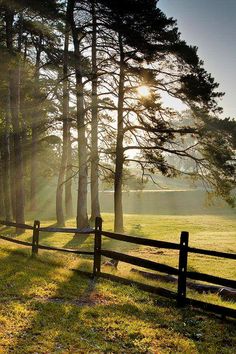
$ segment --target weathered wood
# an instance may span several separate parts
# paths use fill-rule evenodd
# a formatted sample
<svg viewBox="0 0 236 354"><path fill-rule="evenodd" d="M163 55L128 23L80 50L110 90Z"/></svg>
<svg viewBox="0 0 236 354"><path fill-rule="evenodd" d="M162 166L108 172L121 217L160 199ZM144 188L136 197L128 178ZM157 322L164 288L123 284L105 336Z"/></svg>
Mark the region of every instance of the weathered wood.
<svg viewBox="0 0 236 354"><path fill-rule="evenodd" d="M189 235L188 232L182 231L184 232L181 232L180 244L179 261L178 287L177 300L179 306L181 306L185 305L186 291L186 280L187 266L188 246Z"/></svg>
<svg viewBox="0 0 236 354"><path fill-rule="evenodd" d="M44 227L40 227L39 230L41 232L47 232L58 233L56 232L65 233L71 233L76 234L77 237L80 234L94 234L95 232L95 230L91 228L84 228L80 229L76 228L60 228Z"/></svg>
<svg viewBox="0 0 236 354"><path fill-rule="evenodd" d="M101 266L101 246L102 238L101 234L102 228L102 218L100 217L96 217L95 222L95 230L94 249L94 258L93 271L93 275L96 276L100 274Z"/></svg>
<svg viewBox="0 0 236 354"><path fill-rule="evenodd" d="M219 315L226 316L234 318L236 318L236 310L234 309L221 306L213 304L203 302L198 300L187 298L185 299L185 303L194 307L202 309L205 311L212 312Z"/></svg>
<svg viewBox="0 0 236 354"><path fill-rule="evenodd" d="M236 302L236 291L235 289L227 288L222 288L219 292L219 296L224 300L228 301L232 301Z"/></svg>
<svg viewBox="0 0 236 354"><path fill-rule="evenodd" d="M76 254L93 255L94 255L94 252L84 251L77 250L73 249L60 248L51 246L42 245L38 244L38 249L42 249L55 251L59 251ZM32 247L32 243L15 239L8 237L0 235L0 239L14 243L26 246Z"/></svg>
<svg viewBox="0 0 236 354"><path fill-rule="evenodd" d="M15 223L10 221L6 221L0 220L0 225L9 226L25 229L28 229L33 230L33 226L27 225L28 224Z"/></svg>
<svg viewBox="0 0 236 354"><path fill-rule="evenodd" d="M150 279L160 281L176 283L178 282L178 278L177 276L169 275L164 275L143 271L136 269L132 268L131 271L132 272L136 273L148 279ZM203 284L196 283L187 279L186 283L187 287L196 291L200 293L209 293L207 292L214 293L218 293L222 290L222 286L218 286Z"/></svg>
<svg viewBox="0 0 236 354"><path fill-rule="evenodd" d="M84 251L77 250L73 249L61 248L50 246L40 245L39 243L38 248L41 249L50 250L54 251L58 251L70 253L76 254L93 255L94 255L94 252Z"/></svg>
<svg viewBox="0 0 236 354"><path fill-rule="evenodd" d="M32 240L32 256L37 255L38 253L39 236L40 221L36 220L35 219L34 224Z"/></svg>
<svg viewBox="0 0 236 354"><path fill-rule="evenodd" d="M232 259L236 259L236 254L234 253L228 253L216 251L210 250L201 249L197 248L188 247L188 252L202 254L202 255L206 255L218 257Z"/></svg>
<svg viewBox="0 0 236 354"><path fill-rule="evenodd" d="M32 243L31 243L24 241L19 240L11 238L6 236L0 235L0 239L14 243L26 246L28 246L32 247Z"/></svg>
<svg viewBox="0 0 236 354"><path fill-rule="evenodd" d="M104 250L101 250L101 255L127 263L146 268L158 271L165 273L173 274L177 275L178 273L178 269L162 264L148 260L145 260L141 258L123 254L117 252Z"/></svg>
<svg viewBox="0 0 236 354"><path fill-rule="evenodd" d="M202 273L194 272L187 272L187 277L191 279L204 281L209 283L221 285L228 287L230 287L236 289L236 281L219 277L214 276Z"/></svg>
<svg viewBox="0 0 236 354"><path fill-rule="evenodd" d="M176 249L176 250L180 249L180 245L174 243L161 241L150 239L133 236L130 236L122 234L115 233L104 231L102 231L102 235L109 238L121 241L137 244L143 245L156 247L161 248L172 249Z"/></svg>
<svg viewBox="0 0 236 354"><path fill-rule="evenodd" d="M164 297L176 299L176 293L166 289L152 286L151 285L143 284L139 282L127 279L107 273L101 272L99 276L102 278L109 280L110 280L123 284L128 285L135 286L141 290L146 291L150 293L156 294Z"/></svg>

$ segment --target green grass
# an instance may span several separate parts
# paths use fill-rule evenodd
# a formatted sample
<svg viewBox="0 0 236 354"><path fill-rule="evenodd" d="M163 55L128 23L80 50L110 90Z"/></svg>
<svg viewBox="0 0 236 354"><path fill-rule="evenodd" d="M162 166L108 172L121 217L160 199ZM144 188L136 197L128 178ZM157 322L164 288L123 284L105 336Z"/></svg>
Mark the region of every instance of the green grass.
<svg viewBox="0 0 236 354"><path fill-rule="evenodd" d="M228 320L224 321L191 308L181 309L176 308L174 301L145 293L133 287L119 285L105 280L91 281L69 269L75 268L91 270L92 264L87 258L39 250L39 256L35 259L30 258L30 250L0 240L0 353L156 353L233 353L236 346L236 330L235 322ZM170 241L179 242L180 231L185 230L190 231L190 245L229 252L236 252L236 222L232 217L214 216L165 216L125 215L126 233ZM140 247L111 241L106 239L103 246L110 249L120 249L128 254L140 255L145 258L176 266L178 255L175 251L154 250L149 247ZM193 254L188 265L193 269L220 276L235 279L235 261L222 260ZM90 250L94 244L91 237L79 239L68 235L48 234L41 235L41 243L64 247L77 247ZM221 301L217 295L200 295L188 290L189 296L235 308L235 304ZM130 267L120 263L117 274L144 282L149 281L129 272ZM104 229L111 230L113 219L111 215L104 214ZM16 238L31 240L31 230ZM171 289L175 286L153 281L149 284L164 286ZM10 234L9 228L0 232ZM45 221L44 225L53 224ZM74 226L72 221L67 224Z"/></svg>

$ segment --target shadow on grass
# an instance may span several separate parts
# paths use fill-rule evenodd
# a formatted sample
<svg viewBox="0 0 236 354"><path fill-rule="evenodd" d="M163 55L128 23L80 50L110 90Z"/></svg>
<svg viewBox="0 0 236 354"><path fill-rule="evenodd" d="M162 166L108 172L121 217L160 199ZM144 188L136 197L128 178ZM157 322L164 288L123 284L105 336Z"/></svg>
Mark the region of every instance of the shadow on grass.
<svg viewBox="0 0 236 354"><path fill-rule="evenodd" d="M79 234L75 234L77 235L73 235L73 236L70 241L69 241L65 244L64 245L65 248L69 248L76 249L83 245L84 245L84 250L88 251L91 245L94 241L94 235L89 235Z"/></svg>
<svg viewBox="0 0 236 354"><path fill-rule="evenodd" d="M161 352L213 352L217 348L224 348L224 353L232 351L235 344L236 330L233 324L223 323L215 319L211 320L207 317L190 309L177 309L172 301L140 292L134 287L124 286L110 282L90 280L73 272L64 273L65 269L60 269L46 262L42 265L43 255L41 261L27 257L25 252L13 251L6 251L0 260L1 274L1 304L4 300L4 309L14 321L14 325L10 327L11 335L6 343L6 352L23 353L61 353L77 353L81 352L90 353L119 353L123 352L132 353ZM88 263L80 263L80 268L86 268ZM216 342L215 332L218 336Z"/></svg>

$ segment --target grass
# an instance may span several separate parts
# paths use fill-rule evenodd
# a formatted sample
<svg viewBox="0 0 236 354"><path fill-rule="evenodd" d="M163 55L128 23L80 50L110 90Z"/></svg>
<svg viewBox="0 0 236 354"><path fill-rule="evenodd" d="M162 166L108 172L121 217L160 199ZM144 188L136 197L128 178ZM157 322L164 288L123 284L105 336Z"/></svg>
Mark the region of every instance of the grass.
<svg viewBox="0 0 236 354"><path fill-rule="evenodd" d="M91 281L71 270L73 268L91 270L92 264L87 258L53 252L41 251L36 259L30 258L30 250L0 240L0 353L144 353L233 353L236 346L236 334L235 321L223 321L215 316L210 316L191 308L178 309L173 302L160 297L147 294L133 287L119 285L105 280ZM181 231L186 230L190 232L190 245L202 248L214 249L230 252L236 252L236 222L232 217L214 216L155 216L125 215L126 233L177 242ZM235 279L234 261L217 259L203 256L192 255L189 266L193 269L220 276ZM160 253L160 250L152 250L148 247L136 247L122 243L112 242L106 238L104 242L105 247L120 249L130 254L137 255L141 253L142 257L155 260L159 262L174 265L179 256L172 251ZM91 249L93 241L90 237L79 239L68 235L48 234L41 235L41 243L50 245ZM190 296L236 308L235 304L221 301L216 295L199 295L189 290ZM113 219L110 214L103 215L105 230L112 230ZM120 264L117 274L131 278L128 266ZM31 240L31 231L16 238ZM136 275L132 275L132 279L148 282ZM159 282L149 281L150 284L159 285ZM53 223L49 221L42 223L46 226ZM9 228L0 232L9 234ZM160 284L166 287L174 287L166 284ZM67 224L74 226L72 221Z"/></svg>

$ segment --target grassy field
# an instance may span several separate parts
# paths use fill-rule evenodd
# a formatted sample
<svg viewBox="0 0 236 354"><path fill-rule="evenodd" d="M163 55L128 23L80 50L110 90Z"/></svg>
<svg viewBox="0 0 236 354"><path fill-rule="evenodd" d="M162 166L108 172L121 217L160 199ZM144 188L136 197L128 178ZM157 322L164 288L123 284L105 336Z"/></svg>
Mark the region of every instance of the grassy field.
<svg viewBox="0 0 236 354"><path fill-rule="evenodd" d="M175 303L160 297L149 295L132 287L119 285L104 280L90 281L70 269L91 269L92 263L87 258L44 251L40 251L37 259L30 258L30 250L0 240L0 353L207 353L234 353L236 345L236 330L235 321L227 320L223 321L215 316L210 316L191 308L181 309L176 308ZM185 230L190 232L190 245L202 248L213 249L236 253L236 220L229 216L165 216L125 215L126 233L164 240L179 242L180 231ZM197 255L192 255L189 261L189 268L232 279L236 279L235 262ZM156 250L149 247L136 247L104 239L104 247L111 249L118 249L130 254L139 255L145 258L172 265L177 265L178 255L175 251ZM41 244L88 249L93 247L92 237L74 238L68 234L64 235L44 233L41 237ZM235 304L221 301L217 295L200 295L188 290L189 296L235 308ZM120 264L117 274L147 283L147 280L129 273L130 267ZM103 214L104 229L112 230L113 215ZM31 232L27 231L24 235L16 237L20 239L31 240ZM10 234L9 229L3 229L1 233ZM43 225L52 225L51 221L45 221ZM167 288L173 288L173 286L161 283ZM73 220L67 223L73 227ZM161 285L153 281L149 284Z"/></svg>

